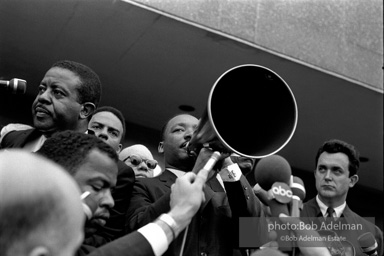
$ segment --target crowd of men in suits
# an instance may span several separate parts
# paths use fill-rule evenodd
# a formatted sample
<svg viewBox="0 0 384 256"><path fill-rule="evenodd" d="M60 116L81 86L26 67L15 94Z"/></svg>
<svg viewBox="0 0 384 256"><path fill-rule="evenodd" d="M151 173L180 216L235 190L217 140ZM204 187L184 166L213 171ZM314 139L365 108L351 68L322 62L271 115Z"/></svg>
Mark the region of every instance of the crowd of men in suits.
<svg viewBox="0 0 384 256"><path fill-rule="evenodd" d="M207 255L211 256L258 255L280 253L275 246L269 246L275 239L267 229L270 216L265 210L265 206L254 193L243 172L242 164L228 153L221 154L218 158L213 158L214 152L212 148L204 147L194 155L189 152L188 145L200 121L192 115L181 113L172 117L164 124L158 150L164 157L165 170L158 176L144 175L157 164L151 155L145 153L145 157L130 154L119 157L126 132L124 115L118 110L108 106L98 107L101 96L101 83L97 74L87 66L73 61L63 60L53 64L44 76L39 86L38 94L32 105L33 126L18 130L5 126L0 132L0 255ZM360 236L371 233L377 246L372 245L380 256L383 252L383 232L373 223L353 212L346 204L348 190L358 182L359 157L356 148L345 142L337 139L327 141L320 147L316 157L316 168L314 173L318 195L304 204L301 217L334 218L349 223L362 224L362 229L356 231L342 230L336 235L346 238L351 244L356 255L367 253L360 243ZM256 248L240 248L239 243L239 221L240 217L255 217L258 221L255 239L260 246ZM331 255L332 251L325 246L309 246L298 242L299 253L306 255ZM296 234L321 237L316 230L295 230ZM283 216L273 216L285 223L298 223L303 221ZM206 167L210 161L217 161L212 170ZM84 207L91 208L91 215L84 215ZM135 169L141 164L147 169Z"/></svg>

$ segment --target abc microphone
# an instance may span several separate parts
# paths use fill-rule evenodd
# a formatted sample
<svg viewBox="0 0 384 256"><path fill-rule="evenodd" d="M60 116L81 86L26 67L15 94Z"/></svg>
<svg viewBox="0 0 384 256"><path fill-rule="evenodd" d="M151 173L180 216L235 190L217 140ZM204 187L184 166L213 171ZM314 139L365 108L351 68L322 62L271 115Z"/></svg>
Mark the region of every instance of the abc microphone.
<svg viewBox="0 0 384 256"><path fill-rule="evenodd" d="M282 224L278 217L282 213L289 215L288 205L292 199L292 192L289 186L291 177L291 168L286 159L278 155L271 155L260 160L257 164L255 170L255 180L261 188L267 191L267 201L271 212L271 216L276 218L275 225L277 227ZM276 230L278 236L277 241L279 245L279 249L284 252L292 252L292 242L283 239L290 236L290 231L282 228L276 228Z"/></svg>
<svg viewBox="0 0 384 256"><path fill-rule="evenodd" d="M297 177L298 176L293 176L292 182L291 185L292 194L291 209L291 216L294 217L300 217L300 211L302 210L303 206L303 200L305 199L306 193L304 185L304 183L301 178Z"/></svg>
<svg viewBox="0 0 384 256"><path fill-rule="evenodd" d="M90 220L95 212L98 206L98 203L89 195L92 194L88 191L85 191L80 197L80 198L82 201L83 209L86 216L87 220Z"/></svg>
<svg viewBox="0 0 384 256"><path fill-rule="evenodd" d="M272 216L278 217L281 212L289 216L288 208L286 204L291 201L292 197L292 192L288 185L290 183L291 173L291 169L289 163L282 157L278 155L272 155L261 159L257 164L255 170L255 180L260 187L264 190L268 192L268 198L269 196L268 204L271 209ZM272 198L277 192L277 197Z"/></svg>
<svg viewBox="0 0 384 256"><path fill-rule="evenodd" d="M378 245L376 240L372 233L370 232L366 232L358 237L358 241L363 253L370 256L378 255L377 249Z"/></svg>
<svg viewBox="0 0 384 256"><path fill-rule="evenodd" d="M8 81L4 80L0 80L0 88L4 88L8 91L11 91L11 93L16 94L24 94L26 91L27 84L26 80L15 78Z"/></svg>

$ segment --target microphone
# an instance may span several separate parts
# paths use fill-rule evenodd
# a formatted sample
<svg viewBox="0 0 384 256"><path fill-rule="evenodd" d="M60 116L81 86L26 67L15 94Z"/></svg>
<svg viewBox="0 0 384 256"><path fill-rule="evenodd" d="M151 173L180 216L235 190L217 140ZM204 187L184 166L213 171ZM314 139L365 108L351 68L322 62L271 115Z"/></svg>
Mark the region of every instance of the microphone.
<svg viewBox="0 0 384 256"><path fill-rule="evenodd" d="M98 206L98 202L88 195L92 194L88 191L85 191L80 197L80 198L82 201L83 209L86 216L87 220L90 220L95 212Z"/></svg>
<svg viewBox="0 0 384 256"><path fill-rule="evenodd" d="M254 174L256 182L265 190L269 190L275 182L283 182L289 185L291 177L291 167L286 159L278 155L273 155L266 157L259 160L256 166Z"/></svg>
<svg viewBox="0 0 384 256"><path fill-rule="evenodd" d="M271 216L277 219L275 222L276 226L282 224L281 220L278 218L281 212L289 216L288 204L292 201L292 192L289 186L292 174L290 165L286 159L278 155L272 155L261 159L257 164L254 173L255 180L261 188L267 192L267 202L271 212ZM284 241L284 238L290 237L290 230L275 228L278 235L277 241L279 245L279 250L286 252L292 252L292 241Z"/></svg>
<svg viewBox="0 0 384 256"><path fill-rule="evenodd" d="M15 78L8 81L4 80L0 80L0 88L4 88L8 91L11 91L11 93L16 94L24 94L26 91L27 84L26 80Z"/></svg>
<svg viewBox="0 0 384 256"><path fill-rule="evenodd" d="M371 232L366 232L358 237L358 242L364 254L371 256L376 255L378 255L377 249L378 245L376 240L374 236Z"/></svg>
<svg viewBox="0 0 384 256"><path fill-rule="evenodd" d="M272 155L262 159L257 163L254 174L255 180L259 186L263 189L268 192L268 204L271 209L271 215L277 218L281 212L289 216L288 208L286 204L291 201L292 197L292 192L288 185L290 183L291 173L291 169L289 164L286 159L278 155Z"/></svg>
<svg viewBox="0 0 384 256"><path fill-rule="evenodd" d="M306 191L304 185L304 183L301 178L297 177L298 176L293 176L291 187L292 192L291 211L291 216L294 217L300 217L300 211L302 210L303 206L303 199L304 201L306 195Z"/></svg>

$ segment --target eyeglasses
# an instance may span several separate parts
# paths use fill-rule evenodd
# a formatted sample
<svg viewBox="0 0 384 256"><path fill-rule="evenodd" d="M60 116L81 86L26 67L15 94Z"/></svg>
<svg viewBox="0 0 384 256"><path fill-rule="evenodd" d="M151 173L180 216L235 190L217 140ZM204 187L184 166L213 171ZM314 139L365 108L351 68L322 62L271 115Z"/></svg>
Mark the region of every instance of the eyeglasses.
<svg viewBox="0 0 384 256"><path fill-rule="evenodd" d="M156 160L143 159L140 157L136 155L131 155L129 156L122 161L124 162L129 159L130 159L130 161L133 165L137 166L141 164L143 162L151 169L155 169L158 163Z"/></svg>

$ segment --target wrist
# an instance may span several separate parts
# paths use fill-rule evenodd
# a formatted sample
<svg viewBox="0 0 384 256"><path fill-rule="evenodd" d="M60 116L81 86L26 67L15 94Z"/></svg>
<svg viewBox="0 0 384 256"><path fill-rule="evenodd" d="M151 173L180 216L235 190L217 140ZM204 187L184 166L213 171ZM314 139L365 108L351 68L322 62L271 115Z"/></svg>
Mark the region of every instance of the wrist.
<svg viewBox="0 0 384 256"><path fill-rule="evenodd" d="M190 216L190 213L187 211L185 211L185 208L181 208L173 207L168 214L175 222L176 223L175 228L175 233L177 237L179 233L180 233L187 227L191 220L193 216Z"/></svg>
<svg viewBox="0 0 384 256"><path fill-rule="evenodd" d="M232 182L239 181L241 177L242 173L240 168L237 163L236 163L229 165L222 169L219 173L221 177L224 182Z"/></svg>
<svg viewBox="0 0 384 256"><path fill-rule="evenodd" d="M172 240L173 240L177 237L180 232L178 226L178 225L175 220L171 215L164 213L165 214L161 214L158 219L159 220L164 223L168 227L172 234Z"/></svg>

